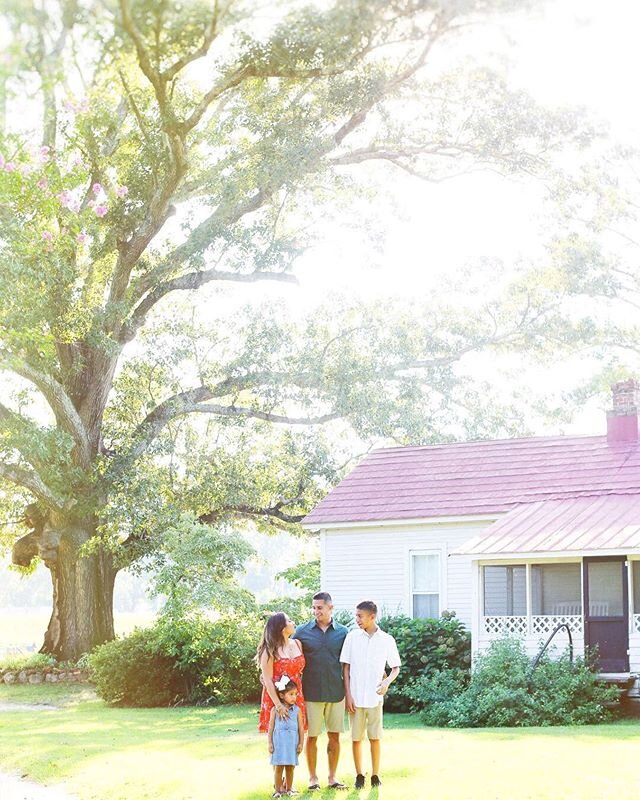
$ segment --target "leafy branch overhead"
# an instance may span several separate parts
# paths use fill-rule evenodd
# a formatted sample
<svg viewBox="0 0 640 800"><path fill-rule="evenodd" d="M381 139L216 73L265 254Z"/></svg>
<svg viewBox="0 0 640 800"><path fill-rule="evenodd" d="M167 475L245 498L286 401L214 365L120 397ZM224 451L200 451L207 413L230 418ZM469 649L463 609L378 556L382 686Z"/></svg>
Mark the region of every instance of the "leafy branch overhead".
<svg viewBox="0 0 640 800"><path fill-rule="evenodd" d="M42 516L19 547L21 564L40 554L52 573L57 607L44 648L67 657L113 634L110 598L118 568L162 551L160 531L183 530L187 539L205 523L222 532L244 520L265 528L294 525L338 476L355 452L323 438L322 425L346 444L354 432L364 447L374 438L424 442L460 431L510 430L517 424L508 410L501 416L487 391L464 379L455 365L484 347L539 344L558 309L550 299L532 304L521 290L486 308L431 304L410 309L335 307L299 325L283 323L277 314L236 312L230 290L268 283L296 285L294 264L314 233L313 219L352 198L365 163L437 182L480 167L510 174L545 175L560 148L584 146L591 132L575 113L548 113L497 75L472 61L474 23L525 8L516 0L337 0L321 8L285 1L263 8L238 0L170 4L147 0L111 0L97 4L63 0L32 8L20 3L5 4L0 15L14 41L0 74L6 105L0 147L0 367L9 387L0 410L0 479L6 495L37 502ZM209 305L194 323L184 306L196 291ZM16 102L27 102L34 124L13 113ZM459 55L470 67L455 67Z"/></svg>

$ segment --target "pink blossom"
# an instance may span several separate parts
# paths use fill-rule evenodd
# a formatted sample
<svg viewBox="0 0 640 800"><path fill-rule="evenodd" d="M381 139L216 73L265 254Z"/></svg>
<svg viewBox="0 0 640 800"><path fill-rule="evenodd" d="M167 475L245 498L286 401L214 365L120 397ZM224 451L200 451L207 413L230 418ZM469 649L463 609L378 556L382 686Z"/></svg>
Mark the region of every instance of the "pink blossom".
<svg viewBox="0 0 640 800"><path fill-rule="evenodd" d="M50 154L50 147L45 145L40 148L40 156L45 160L49 158Z"/></svg>
<svg viewBox="0 0 640 800"><path fill-rule="evenodd" d="M103 188L101 184L97 182L93 184L92 189L92 190L95 195L99 195L103 190Z"/></svg>
<svg viewBox="0 0 640 800"><path fill-rule="evenodd" d="M81 232L76 235L76 241L81 244L85 242L88 238L86 233L85 232Z"/></svg>
<svg viewBox="0 0 640 800"><path fill-rule="evenodd" d="M82 99L76 109L80 112L85 112L89 110L89 102L87 98L86 97Z"/></svg>
<svg viewBox="0 0 640 800"><path fill-rule="evenodd" d="M48 182L46 178L42 178L38 180L37 184L36 184L39 189L44 190L48 188Z"/></svg>
<svg viewBox="0 0 640 800"><path fill-rule="evenodd" d="M108 209L106 205L103 204L95 206L94 211L96 215L97 216L101 218L105 216L108 212Z"/></svg>
<svg viewBox="0 0 640 800"><path fill-rule="evenodd" d="M5 165L5 159L3 154L1 152L0 155L0 169L3 169Z"/></svg>
<svg viewBox="0 0 640 800"><path fill-rule="evenodd" d="M56 195L57 198L63 207L68 209L72 209L73 203L73 199L70 193L66 190Z"/></svg>
<svg viewBox="0 0 640 800"><path fill-rule="evenodd" d="M14 172L16 169L16 165L14 162L10 161L11 162L6 162L4 166L4 170L9 173Z"/></svg>
<svg viewBox="0 0 640 800"><path fill-rule="evenodd" d="M127 186L121 186L117 188L116 193L117 197L121 198L125 197L128 193L128 191L129 191Z"/></svg>
<svg viewBox="0 0 640 800"><path fill-rule="evenodd" d="M46 230L42 232L42 239L46 241L50 241L53 239L53 235L50 231Z"/></svg>

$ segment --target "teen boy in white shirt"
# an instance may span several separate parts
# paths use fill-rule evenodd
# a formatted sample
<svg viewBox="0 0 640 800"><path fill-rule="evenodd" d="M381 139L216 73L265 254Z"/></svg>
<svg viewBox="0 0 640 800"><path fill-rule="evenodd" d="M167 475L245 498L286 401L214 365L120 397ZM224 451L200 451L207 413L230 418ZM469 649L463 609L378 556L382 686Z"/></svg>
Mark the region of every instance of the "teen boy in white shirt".
<svg viewBox="0 0 640 800"><path fill-rule="evenodd" d="M381 786L379 772L380 762L380 741L382 734L383 700L389 686L399 673L401 663L396 643L393 637L377 627L377 605L371 601L363 601L356 606L356 621L358 628L347 635L339 659L344 665L343 676L345 688L346 708L351 717L353 757L356 773L355 789L363 789L365 781L363 770L361 743L366 730L370 745L372 766L371 787ZM386 676L385 668L387 664L391 669L390 675Z"/></svg>

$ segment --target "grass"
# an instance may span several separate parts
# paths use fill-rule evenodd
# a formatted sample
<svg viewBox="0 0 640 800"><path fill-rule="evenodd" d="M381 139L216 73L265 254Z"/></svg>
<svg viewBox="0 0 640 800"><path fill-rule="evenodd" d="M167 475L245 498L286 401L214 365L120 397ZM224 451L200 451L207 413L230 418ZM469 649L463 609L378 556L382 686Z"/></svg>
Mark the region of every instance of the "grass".
<svg viewBox="0 0 640 800"><path fill-rule="evenodd" d="M58 706L55 710L25 711L0 711L0 768L15 769L42 783L61 781L82 800L199 800L253 800L270 797L270 770L264 737L256 733L256 708L243 706L203 709L139 710L107 708L84 687L40 686L0 687L0 704L49 703ZM627 800L640 796L640 777L634 767L640 742L640 723L632 721L593 727L505 730L446 730L422 728L414 716L387 715L383 751L383 786L378 792L367 789L359 795L361 800L417 800L424 797L437 797L441 800L525 800L601 800L606 797ZM344 778L353 779L347 736L339 773ZM306 797L355 799L359 793L351 791L338 794L326 790ZM297 772L298 789L305 786L306 770L302 763ZM321 753L320 764L324 769L325 757Z"/></svg>

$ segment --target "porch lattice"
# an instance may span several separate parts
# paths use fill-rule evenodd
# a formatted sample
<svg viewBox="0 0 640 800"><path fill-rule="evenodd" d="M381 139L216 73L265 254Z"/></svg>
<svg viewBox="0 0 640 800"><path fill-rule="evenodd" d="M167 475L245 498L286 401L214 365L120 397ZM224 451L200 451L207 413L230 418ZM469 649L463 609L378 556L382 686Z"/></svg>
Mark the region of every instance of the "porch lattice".
<svg viewBox="0 0 640 800"><path fill-rule="evenodd" d="M506 633L523 634L527 633L527 616L484 616L484 624L485 632L491 634L502 634Z"/></svg>
<svg viewBox="0 0 640 800"><path fill-rule="evenodd" d="M532 618L532 630L534 634L549 634L558 625L563 623L568 625L572 633L581 634L583 629L583 621L581 615L534 615Z"/></svg>

